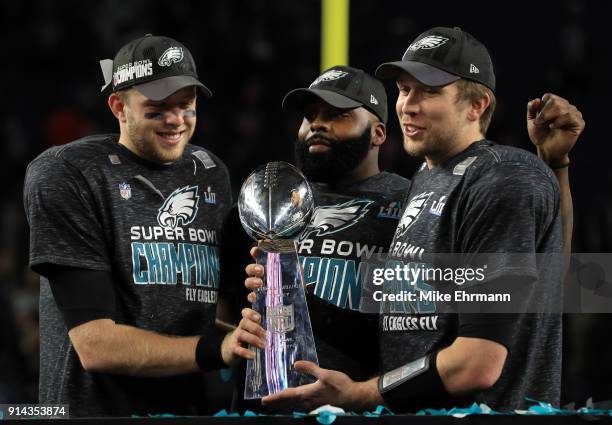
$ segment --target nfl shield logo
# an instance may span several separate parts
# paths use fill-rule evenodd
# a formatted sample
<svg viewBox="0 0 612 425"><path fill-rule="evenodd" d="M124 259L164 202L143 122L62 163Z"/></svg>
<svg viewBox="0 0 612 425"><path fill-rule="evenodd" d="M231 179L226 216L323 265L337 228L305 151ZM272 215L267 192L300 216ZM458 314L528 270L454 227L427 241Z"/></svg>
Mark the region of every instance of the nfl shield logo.
<svg viewBox="0 0 612 425"><path fill-rule="evenodd" d="M121 197L126 200L130 198L131 198L131 189L130 185L125 183L121 183L120 185L119 183L119 189Z"/></svg>
<svg viewBox="0 0 612 425"><path fill-rule="evenodd" d="M267 315L266 319L267 325L267 329L272 332L281 333L289 332L295 329L294 312L294 305L281 305L279 306L273 306L267 307Z"/></svg>

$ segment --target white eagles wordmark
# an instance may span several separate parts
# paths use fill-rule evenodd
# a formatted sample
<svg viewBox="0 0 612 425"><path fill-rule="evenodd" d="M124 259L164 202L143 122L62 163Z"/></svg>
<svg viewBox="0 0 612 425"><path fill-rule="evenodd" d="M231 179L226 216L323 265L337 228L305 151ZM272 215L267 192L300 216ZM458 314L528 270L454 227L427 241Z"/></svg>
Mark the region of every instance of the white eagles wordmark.
<svg viewBox="0 0 612 425"><path fill-rule="evenodd" d="M180 225L184 226L190 223L194 220L198 210L199 199L197 186L185 187L177 189L168 197L160 208L157 219L161 227L173 229Z"/></svg>
<svg viewBox="0 0 612 425"><path fill-rule="evenodd" d="M167 67L175 63L179 62L183 60L183 51L181 47L170 47L164 51L164 52L160 57L158 61L158 65L163 67Z"/></svg>
<svg viewBox="0 0 612 425"><path fill-rule="evenodd" d="M301 242L311 235L320 236L328 235L345 229L355 224L369 211L369 206L374 202L370 200L352 200L341 204L315 207L310 222L299 238Z"/></svg>

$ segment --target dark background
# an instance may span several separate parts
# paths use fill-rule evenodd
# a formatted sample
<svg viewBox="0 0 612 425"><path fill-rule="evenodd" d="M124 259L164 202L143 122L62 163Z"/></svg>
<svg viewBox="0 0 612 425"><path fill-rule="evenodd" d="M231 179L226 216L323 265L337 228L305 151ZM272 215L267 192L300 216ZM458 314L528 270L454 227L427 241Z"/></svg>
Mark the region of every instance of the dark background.
<svg viewBox="0 0 612 425"><path fill-rule="evenodd" d="M231 171L235 192L252 169L269 160L291 160L300 117L281 111L281 98L292 88L308 86L319 73L320 2L315 0L185 1L103 0L92 2L33 0L26 2L3 1L0 6L2 41L2 117L0 123L0 171L3 193L0 205L0 402L36 402L38 357L37 276L27 270L27 226L23 212L21 190L26 164L50 145L66 143L89 133L118 131L118 127L99 90L103 83L98 60L111 57L127 41L149 33L174 37L189 47L198 63L200 78L215 94L211 100L200 99L198 128L192 142L207 147L224 160ZM549 91L567 98L581 109L588 125L572 155L570 172L575 211L574 252L612 252L612 216L611 175L608 152L610 53L609 16L606 2L572 0L499 2L351 1L349 63L372 73L380 62L399 59L414 37L432 26L460 26L485 43L492 54L497 76L498 108L488 135L492 140L532 150L525 128L526 102ZM612 318L605 315L571 315L566 317L563 402L612 399L612 348L610 341ZM389 85L390 115L388 137L381 154L382 168L410 177L419 162L402 153L399 129L393 114L396 91Z"/></svg>

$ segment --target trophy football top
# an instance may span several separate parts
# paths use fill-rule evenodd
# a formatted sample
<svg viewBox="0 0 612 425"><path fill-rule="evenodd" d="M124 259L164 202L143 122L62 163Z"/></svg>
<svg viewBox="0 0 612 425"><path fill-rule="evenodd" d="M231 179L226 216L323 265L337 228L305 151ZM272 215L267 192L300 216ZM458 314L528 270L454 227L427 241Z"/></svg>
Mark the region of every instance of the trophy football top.
<svg viewBox="0 0 612 425"><path fill-rule="evenodd" d="M238 204L239 214L241 223L246 232L255 240L293 239L297 237L308 223L313 209L313 197L311 189L304 175L294 166L285 162L269 162L255 170L244 182L239 195Z"/></svg>

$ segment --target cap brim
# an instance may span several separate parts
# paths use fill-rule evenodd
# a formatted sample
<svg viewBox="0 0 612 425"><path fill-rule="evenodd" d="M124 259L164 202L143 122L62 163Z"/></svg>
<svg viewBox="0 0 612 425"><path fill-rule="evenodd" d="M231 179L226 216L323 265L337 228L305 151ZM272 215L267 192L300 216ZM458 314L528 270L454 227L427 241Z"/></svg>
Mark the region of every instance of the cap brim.
<svg viewBox="0 0 612 425"><path fill-rule="evenodd" d="M363 106L363 104L338 93L327 90L315 89L299 88L291 91L285 96L282 102L282 107L286 109L288 108L301 110L310 102L317 99L320 99L332 106L337 108L350 109Z"/></svg>
<svg viewBox="0 0 612 425"><path fill-rule="evenodd" d="M206 97L211 98L212 94L210 90L195 78L190 76L172 76L133 86L143 95L149 99L155 101L160 101L170 96L177 91L185 87L191 86L195 86L199 87Z"/></svg>
<svg viewBox="0 0 612 425"><path fill-rule="evenodd" d="M420 82L429 86L444 86L460 79L461 77L447 72L430 65L421 62L407 61L399 61L381 64L375 71L376 77L383 79L393 79L403 72L407 73L411 75Z"/></svg>

